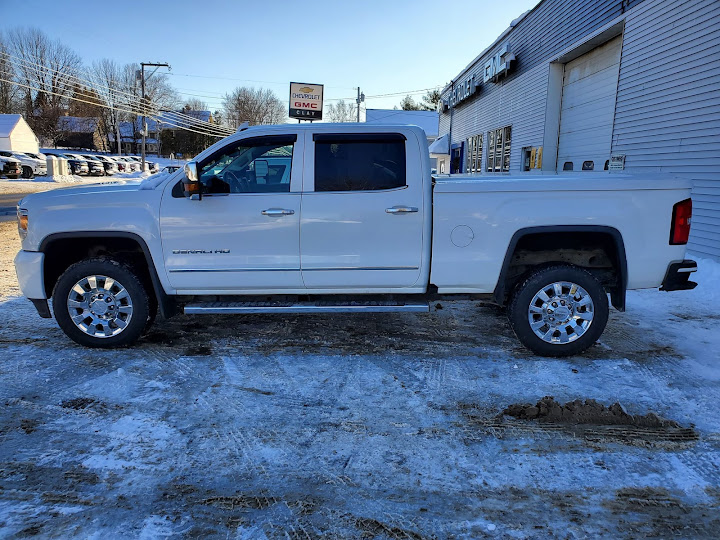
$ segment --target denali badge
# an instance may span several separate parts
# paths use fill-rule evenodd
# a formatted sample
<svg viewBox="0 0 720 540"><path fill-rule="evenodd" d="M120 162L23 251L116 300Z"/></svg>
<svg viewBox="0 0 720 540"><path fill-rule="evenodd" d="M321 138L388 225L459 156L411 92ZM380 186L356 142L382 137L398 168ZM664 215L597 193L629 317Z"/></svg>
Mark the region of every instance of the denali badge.
<svg viewBox="0 0 720 540"><path fill-rule="evenodd" d="M181 255L188 254L229 254L231 250L227 249L217 249L215 250L173 250L172 254L183 254Z"/></svg>

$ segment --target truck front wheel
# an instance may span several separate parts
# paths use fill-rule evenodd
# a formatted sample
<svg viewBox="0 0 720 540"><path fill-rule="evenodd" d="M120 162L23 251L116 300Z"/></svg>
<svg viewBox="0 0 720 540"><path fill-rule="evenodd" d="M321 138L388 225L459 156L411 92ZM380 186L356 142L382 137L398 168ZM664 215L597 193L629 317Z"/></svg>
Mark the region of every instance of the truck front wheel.
<svg viewBox="0 0 720 540"><path fill-rule="evenodd" d="M581 268L568 265L552 265L533 271L515 290L508 309L508 315L513 330L520 341L528 348L540 356L561 357L577 354L587 349L598 340L605 328L609 313L607 296L600 282L589 272Z"/></svg>
<svg viewBox="0 0 720 540"><path fill-rule="evenodd" d="M150 303L147 292L142 281L131 266L106 258L94 258L84 260L70 266L59 279L54 289L52 298L54 315L59 325L66 335L79 344L90 347L103 348L112 348L130 345L138 339L146 327L150 318Z"/></svg>
<svg viewBox="0 0 720 540"><path fill-rule="evenodd" d="M32 179L34 176L34 172L32 168L28 166L23 166L22 169L22 177L26 179Z"/></svg>

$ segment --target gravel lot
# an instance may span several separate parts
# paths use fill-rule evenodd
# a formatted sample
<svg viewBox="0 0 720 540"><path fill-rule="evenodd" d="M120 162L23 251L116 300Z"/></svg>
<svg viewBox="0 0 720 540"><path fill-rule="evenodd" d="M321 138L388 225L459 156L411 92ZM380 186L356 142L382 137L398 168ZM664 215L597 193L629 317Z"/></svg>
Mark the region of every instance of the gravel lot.
<svg viewBox="0 0 720 540"><path fill-rule="evenodd" d="M702 286L690 293L631 292L627 313L614 312L602 341L580 358L539 359L518 345L499 308L467 302L447 303L428 315L181 317L158 323L136 348L112 351L86 350L67 340L52 320L39 319L30 303L20 297L11 260L19 246L14 222L0 224L0 537L123 538L194 537L249 538L471 538L720 537L720 340L717 336L720 264L703 262L698 278ZM594 403L576 403L580 415L525 419L501 414L512 404L534 404L547 395L561 403L592 399L607 407L618 401L620 423L605 421ZM647 427L637 417L651 412L673 422Z"/></svg>

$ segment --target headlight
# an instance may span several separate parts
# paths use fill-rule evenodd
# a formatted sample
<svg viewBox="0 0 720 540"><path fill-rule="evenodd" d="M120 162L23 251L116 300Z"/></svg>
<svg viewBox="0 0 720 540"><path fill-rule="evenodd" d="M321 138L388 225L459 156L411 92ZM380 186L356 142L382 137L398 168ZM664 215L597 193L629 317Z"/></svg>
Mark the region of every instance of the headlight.
<svg viewBox="0 0 720 540"><path fill-rule="evenodd" d="M27 236L28 226L28 211L19 207L17 209L18 230L20 238L23 239Z"/></svg>

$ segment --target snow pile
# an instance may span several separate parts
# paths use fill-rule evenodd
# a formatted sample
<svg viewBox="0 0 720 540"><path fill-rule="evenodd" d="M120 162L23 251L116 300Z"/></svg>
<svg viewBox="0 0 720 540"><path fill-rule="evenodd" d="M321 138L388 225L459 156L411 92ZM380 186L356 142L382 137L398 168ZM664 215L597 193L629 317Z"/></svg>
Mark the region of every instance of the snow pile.
<svg viewBox="0 0 720 540"><path fill-rule="evenodd" d="M49 177L53 182L62 183L72 183L81 182L82 178L78 176L72 175L54 175Z"/></svg>

